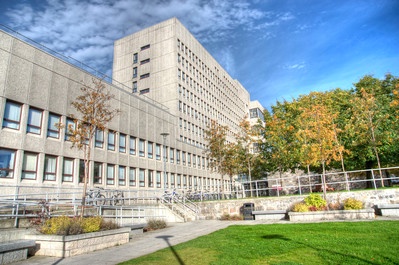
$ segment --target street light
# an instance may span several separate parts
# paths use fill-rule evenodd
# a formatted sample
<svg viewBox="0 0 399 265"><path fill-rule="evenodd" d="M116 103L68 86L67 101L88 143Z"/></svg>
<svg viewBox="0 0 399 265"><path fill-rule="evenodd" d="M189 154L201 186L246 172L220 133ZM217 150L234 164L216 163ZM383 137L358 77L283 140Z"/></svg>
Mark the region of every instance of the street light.
<svg viewBox="0 0 399 265"><path fill-rule="evenodd" d="M166 145L166 137L170 134L165 132L160 134L163 138L163 151L164 155L163 159L164 163L164 189L166 190L167 187L166 186L167 181L165 180L167 180L166 165L166 159L167 153L166 155L167 150Z"/></svg>

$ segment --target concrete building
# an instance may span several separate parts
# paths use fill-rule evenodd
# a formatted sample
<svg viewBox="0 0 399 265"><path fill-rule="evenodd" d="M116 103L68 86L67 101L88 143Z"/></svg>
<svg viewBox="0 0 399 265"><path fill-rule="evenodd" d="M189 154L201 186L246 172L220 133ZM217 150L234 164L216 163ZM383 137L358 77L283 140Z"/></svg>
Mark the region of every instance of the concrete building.
<svg viewBox="0 0 399 265"><path fill-rule="evenodd" d="M224 125L229 125L232 134L237 128L239 121L248 113L249 93L223 69L177 19L173 18L124 38L115 42L113 73L114 82L103 82L115 97L111 105L121 111L110 123L108 129L97 134L91 156L89 187L101 187L109 189L150 190L177 189L218 191L224 184L227 191L230 187L228 180L222 181L219 175L210 171L204 152L204 130L212 118ZM0 185L12 187L19 185L45 189L64 188L81 189L84 169L82 152L72 148L66 130L56 128L55 123L70 124L70 114L80 117L71 104L81 92L82 83L92 85L92 79L97 77L67 61L4 31L0 31L0 118L2 125L0 132Z"/></svg>

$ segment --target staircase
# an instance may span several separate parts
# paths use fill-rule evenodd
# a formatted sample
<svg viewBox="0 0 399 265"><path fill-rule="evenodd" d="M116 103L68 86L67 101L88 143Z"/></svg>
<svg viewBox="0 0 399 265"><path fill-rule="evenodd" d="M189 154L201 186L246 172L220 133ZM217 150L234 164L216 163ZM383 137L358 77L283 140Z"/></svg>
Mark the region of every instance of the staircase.
<svg viewBox="0 0 399 265"><path fill-rule="evenodd" d="M183 218L184 222L188 222L193 221L198 219L198 215L199 209L197 205L183 196L163 196L160 200L161 203L168 208L176 215L182 218Z"/></svg>

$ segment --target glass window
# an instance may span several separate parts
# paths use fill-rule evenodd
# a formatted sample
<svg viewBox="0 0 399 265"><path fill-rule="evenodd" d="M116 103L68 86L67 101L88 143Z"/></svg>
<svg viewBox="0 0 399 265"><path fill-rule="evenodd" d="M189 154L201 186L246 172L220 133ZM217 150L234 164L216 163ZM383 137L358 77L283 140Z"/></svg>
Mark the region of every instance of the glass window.
<svg viewBox="0 0 399 265"><path fill-rule="evenodd" d="M37 159L38 155L34 153L24 153L22 169L22 179L36 179L37 169Z"/></svg>
<svg viewBox="0 0 399 265"><path fill-rule="evenodd" d="M145 187L145 171L144 169L140 169L139 172L139 186L141 187Z"/></svg>
<svg viewBox="0 0 399 265"><path fill-rule="evenodd" d="M73 180L73 168L74 160L70 158L64 158L63 165L63 181L66 182L72 182Z"/></svg>
<svg viewBox="0 0 399 265"><path fill-rule="evenodd" d="M137 93L138 89L137 81L134 81L133 84L132 93Z"/></svg>
<svg viewBox="0 0 399 265"><path fill-rule="evenodd" d="M185 175L183 175L183 188L186 189L187 187L187 176Z"/></svg>
<svg viewBox="0 0 399 265"><path fill-rule="evenodd" d="M111 131L108 131L108 150L115 151L115 132Z"/></svg>
<svg viewBox="0 0 399 265"><path fill-rule="evenodd" d="M176 163L179 164L180 164L180 150L176 150Z"/></svg>
<svg viewBox="0 0 399 265"><path fill-rule="evenodd" d="M118 175L118 184L121 186L125 186L126 184L126 175L125 177L126 168L123 166L119 166Z"/></svg>
<svg viewBox="0 0 399 265"><path fill-rule="evenodd" d="M177 188L181 188L181 175L179 174L177 174Z"/></svg>
<svg viewBox="0 0 399 265"><path fill-rule="evenodd" d="M66 121L65 132L65 140L70 140L71 135L72 137L71 131L75 130L75 123L73 119L69 118L68 117Z"/></svg>
<svg viewBox="0 0 399 265"><path fill-rule="evenodd" d="M150 77L150 73L146 73L142 75L140 75L140 79L144 79Z"/></svg>
<svg viewBox="0 0 399 265"><path fill-rule="evenodd" d="M148 58L146 59L141 61L140 64L142 65L150 62L150 59Z"/></svg>
<svg viewBox="0 0 399 265"><path fill-rule="evenodd" d="M6 149L0 149L0 178L13 178L14 165L15 161L15 151Z"/></svg>
<svg viewBox="0 0 399 265"><path fill-rule="evenodd" d="M107 185L114 185L115 180L114 179L114 165L107 164Z"/></svg>
<svg viewBox="0 0 399 265"><path fill-rule="evenodd" d="M121 134L120 132L119 137L119 152L124 153L126 152L126 136L125 134Z"/></svg>
<svg viewBox="0 0 399 265"><path fill-rule="evenodd" d="M103 172L102 167L103 169L103 164L98 162L94 162L94 170L93 183L96 184L101 184L102 182L102 178Z"/></svg>
<svg viewBox="0 0 399 265"><path fill-rule="evenodd" d="M191 166L191 154L189 153L187 153L187 160L188 166Z"/></svg>
<svg viewBox="0 0 399 265"><path fill-rule="evenodd" d="M136 78L138 74L137 73L137 67L134 67L133 70L133 78Z"/></svg>
<svg viewBox="0 0 399 265"><path fill-rule="evenodd" d="M182 162L184 166L186 163L186 152L183 151L182 154Z"/></svg>
<svg viewBox="0 0 399 265"><path fill-rule="evenodd" d="M170 180L171 184L171 188L175 188L175 174L172 173L171 176Z"/></svg>
<svg viewBox="0 0 399 265"><path fill-rule="evenodd" d="M84 160L80 159L79 162L79 183L84 183L85 169L85 165Z"/></svg>
<svg viewBox="0 0 399 265"><path fill-rule="evenodd" d="M148 158L153 158L153 144L152 142L148 142L147 146L148 148L147 150Z"/></svg>
<svg viewBox="0 0 399 265"><path fill-rule="evenodd" d="M145 155L145 141L143 139L139 139L139 155L140 157L144 157Z"/></svg>
<svg viewBox="0 0 399 265"><path fill-rule="evenodd" d="M136 169L134 168L129 168L129 186L136 186Z"/></svg>
<svg viewBox="0 0 399 265"><path fill-rule="evenodd" d="M161 145L160 144L156 144L156 160L161 160Z"/></svg>
<svg viewBox="0 0 399 265"><path fill-rule="evenodd" d="M133 63L137 63L138 61L138 53L134 53L133 56Z"/></svg>
<svg viewBox="0 0 399 265"><path fill-rule="evenodd" d="M47 136L47 137L54 138L59 138L59 128L56 126L60 124L60 116L55 114L49 113L48 123Z"/></svg>
<svg viewBox="0 0 399 265"><path fill-rule="evenodd" d="M174 154L175 150L172 148L171 147L169 151L170 157L170 163L174 163Z"/></svg>
<svg viewBox="0 0 399 265"><path fill-rule="evenodd" d="M150 170L148 170L148 187L153 187L154 183L154 171Z"/></svg>
<svg viewBox="0 0 399 265"><path fill-rule="evenodd" d="M18 103L7 101L6 103L3 121L3 127L19 130L20 126L21 112L22 105Z"/></svg>
<svg viewBox="0 0 399 265"><path fill-rule="evenodd" d="M97 128L95 134L95 147L102 148L103 148L104 140L104 131L101 130Z"/></svg>
<svg viewBox="0 0 399 265"><path fill-rule="evenodd" d="M129 152L131 155L136 155L136 138L131 136L130 135L129 146L130 149Z"/></svg>
<svg viewBox="0 0 399 265"><path fill-rule="evenodd" d="M41 132L42 112L43 114L42 110L35 109L33 108L29 108L28 118L27 125L27 132L29 133L40 134Z"/></svg>
<svg viewBox="0 0 399 265"><path fill-rule="evenodd" d="M157 188L161 188L161 173L162 172L158 171L156 173L156 186Z"/></svg>
<svg viewBox="0 0 399 265"><path fill-rule="evenodd" d="M45 156L44 167L44 173L43 180L48 180L52 181L56 180L56 173L57 157L48 155Z"/></svg>
<svg viewBox="0 0 399 265"><path fill-rule="evenodd" d="M144 50L149 49L150 48L150 44L148 44L146 45L141 47L141 51Z"/></svg>

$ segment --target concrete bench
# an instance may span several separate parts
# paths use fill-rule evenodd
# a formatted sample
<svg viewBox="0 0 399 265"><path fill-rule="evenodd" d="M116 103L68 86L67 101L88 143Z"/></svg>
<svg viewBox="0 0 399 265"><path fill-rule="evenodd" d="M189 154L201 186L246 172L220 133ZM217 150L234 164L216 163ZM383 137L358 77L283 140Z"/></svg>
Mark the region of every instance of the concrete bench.
<svg viewBox="0 0 399 265"><path fill-rule="evenodd" d="M376 212L378 215L387 216L392 216L399 217L399 204L378 204L376 208Z"/></svg>
<svg viewBox="0 0 399 265"><path fill-rule="evenodd" d="M254 214L254 219L257 220L282 220L287 219L287 211L285 210L268 210L264 211L252 211L253 216Z"/></svg>
<svg viewBox="0 0 399 265"><path fill-rule="evenodd" d="M35 247L35 241L33 240L12 240L14 241L2 242L0 244L0 264L6 264L10 263L27 259L28 254L28 250Z"/></svg>
<svg viewBox="0 0 399 265"><path fill-rule="evenodd" d="M145 228L147 224L143 223L144 224L136 224L128 225L124 225L124 227L129 227L131 229L130 236L136 235L143 234L144 230L144 228Z"/></svg>

